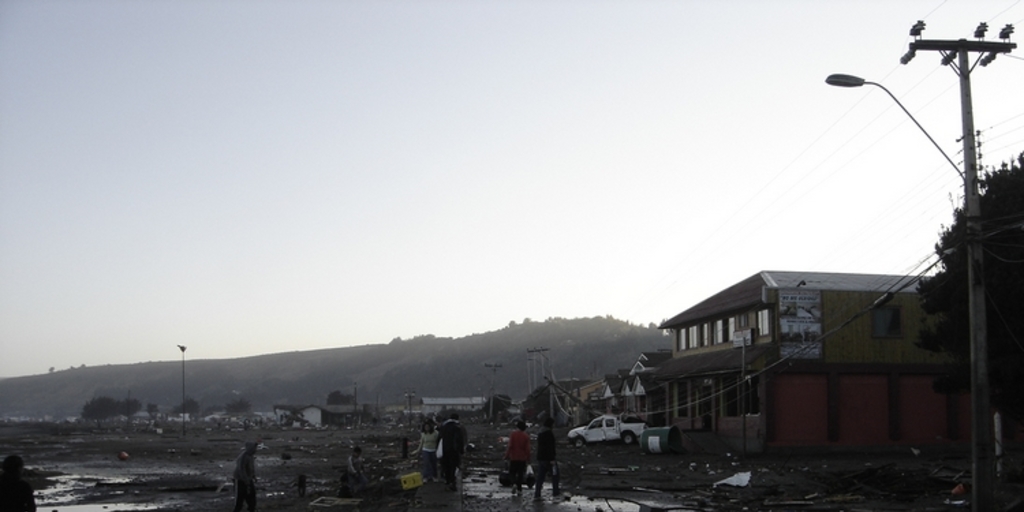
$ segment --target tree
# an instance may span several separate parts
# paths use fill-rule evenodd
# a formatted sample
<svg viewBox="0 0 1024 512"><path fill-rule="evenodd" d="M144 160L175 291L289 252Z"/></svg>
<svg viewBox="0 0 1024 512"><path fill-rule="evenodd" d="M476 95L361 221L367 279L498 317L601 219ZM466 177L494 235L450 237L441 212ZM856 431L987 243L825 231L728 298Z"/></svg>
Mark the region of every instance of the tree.
<svg viewBox="0 0 1024 512"><path fill-rule="evenodd" d="M95 397L84 404L81 415L85 419L100 421L121 414L125 411L120 402L110 397L104 396Z"/></svg>
<svg viewBox="0 0 1024 512"><path fill-rule="evenodd" d="M1024 287L1024 152L1015 163L1005 163L997 170L984 173L980 180L982 241L984 264L983 270L986 293L987 331L991 400L992 406L1017 419L1024 419L1024 372L1018 370L1024 366L1024 340L1020 335L1024 330L1024 294L1019 293ZM956 362L948 374L936 383L936 389L943 392L962 391L970 389L970 336L966 245L967 239L965 214L962 208L955 211L953 224L942 232L936 250L940 258L940 270L936 275L922 282L918 289L924 311L936 316L937 321L922 328L919 343L922 348L951 355Z"/></svg>
<svg viewBox="0 0 1024 512"><path fill-rule="evenodd" d="M191 397L186 397L184 404L184 414L194 415L200 412L200 406L198 402ZM177 404L172 410L172 414L178 415L182 414L182 404Z"/></svg>
<svg viewBox="0 0 1024 512"><path fill-rule="evenodd" d="M356 396L353 394L343 394L342 392L335 390L330 393L327 398L327 405L352 405L356 403Z"/></svg>
<svg viewBox="0 0 1024 512"><path fill-rule="evenodd" d="M151 403L147 403L146 407L146 411L150 418L150 419L155 420L157 417L159 412L159 408L157 404Z"/></svg>
<svg viewBox="0 0 1024 512"><path fill-rule="evenodd" d="M141 402L138 399L128 398L120 403L122 413L129 417L140 411L142 408Z"/></svg>
<svg viewBox="0 0 1024 512"><path fill-rule="evenodd" d="M240 397L239 398L226 404L225 409L227 413L236 414L241 414L250 412L252 407L250 402L244 398Z"/></svg>

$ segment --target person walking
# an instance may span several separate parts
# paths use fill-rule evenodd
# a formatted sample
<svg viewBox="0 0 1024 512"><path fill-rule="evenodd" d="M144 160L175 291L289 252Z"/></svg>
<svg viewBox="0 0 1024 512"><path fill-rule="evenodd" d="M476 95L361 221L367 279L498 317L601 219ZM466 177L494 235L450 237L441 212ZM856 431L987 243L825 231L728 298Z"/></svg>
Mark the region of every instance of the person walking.
<svg viewBox="0 0 1024 512"><path fill-rule="evenodd" d="M421 455L421 469L424 482L432 482L437 476L437 468L438 460L436 452L440 437L440 433L436 430L433 420L429 419L423 423L421 430L421 434L418 448Z"/></svg>
<svg viewBox="0 0 1024 512"><path fill-rule="evenodd" d="M0 512L37 512L34 496L34 491L30 484L21 479L21 475L24 465L23 459L17 455L9 455L2 461L2 468L3 472L0 476Z"/></svg>
<svg viewBox="0 0 1024 512"><path fill-rule="evenodd" d="M542 501L541 492L546 476L550 475L553 497L557 499L560 495L559 482L559 474L556 456L556 439L552 429L554 425L554 419L549 417L545 419L542 431L538 434L537 441L537 456L538 466L535 485L534 496L534 501Z"/></svg>
<svg viewBox="0 0 1024 512"><path fill-rule="evenodd" d="M461 457L463 453L465 440L462 428L459 422L459 415L454 413L443 423L440 429L440 456L441 464L447 490L452 491L457 491L456 472L461 463Z"/></svg>
<svg viewBox="0 0 1024 512"><path fill-rule="evenodd" d="M245 445L243 452L236 458L235 467L233 474L233 478L236 491L236 498L233 512L241 512L243 503L246 505L249 512L255 512L256 508L256 487L255 464L255 454L258 446L258 442L248 441Z"/></svg>
<svg viewBox="0 0 1024 512"><path fill-rule="evenodd" d="M527 466L530 460L530 440L529 436L525 431L527 427L526 423L520 420L516 424L516 429L510 434L507 448L504 456L505 460L509 461L509 471L513 486L513 495L517 495L521 494L523 484L525 479Z"/></svg>
<svg viewBox="0 0 1024 512"><path fill-rule="evenodd" d="M363 492L368 484L368 479L365 474L364 461L361 455L362 451L360 446L355 446L347 461L348 483L350 490L354 496Z"/></svg>

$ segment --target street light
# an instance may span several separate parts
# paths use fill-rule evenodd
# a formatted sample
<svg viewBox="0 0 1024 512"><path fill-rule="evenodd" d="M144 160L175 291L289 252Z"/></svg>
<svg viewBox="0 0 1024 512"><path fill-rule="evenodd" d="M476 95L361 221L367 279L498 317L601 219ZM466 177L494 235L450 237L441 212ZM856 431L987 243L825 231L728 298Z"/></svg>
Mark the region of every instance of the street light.
<svg viewBox="0 0 1024 512"><path fill-rule="evenodd" d="M483 365L487 368L492 370L492 374L491 385L490 390L489 419L493 424L494 420L493 414L495 391L495 379L497 370L503 366L499 363L492 364L490 363L486 363Z"/></svg>
<svg viewBox="0 0 1024 512"><path fill-rule="evenodd" d="M176 345L180 350L182 354L182 407L181 416L182 428L182 432L183 438L186 434L185 409L185 362L185 352L187 347L183 345Z"/></svg>
<svg viewBox="0 0 1024 512"><path fill-rule="evenodd" d="M983 249L978 234L980 230L980 200L977 179L977 171L972 109L970 98L969 63L967 59L967 50L987 50L988 47L976 49L965 45L966 41L962 40L948 49L946 42L928 42L939 46L920 45L922 49L941 49L946 51L943 64L959 51L959 66L961 81L961 104L963 125L964 173L960 170L894 95L881 85L852 75L834 74L825 79L827 84L843 87L858 87L865 84L874 85L884 90L896 102L954 167L964 180L964 210L968 241L966 245L967 260L971 366L971 383L972 487L972 508L975 512L992 510L994 473L993 456L992 424L989 418L990 410L987 337L984 279L982 273L982 257Z"/></svg>
<svg viewBox="0 0 1024 512"><path fill-rule="evenodd" d="M828 76L825 80L827 84L839 87L860 87L864 85L872 85L884 90L925 135L945 158L959 175L963 178L965 176L960 169L916 119L892 93L885 87L878 83L869 81L856 76L845 74L833 74Z"/></svg>

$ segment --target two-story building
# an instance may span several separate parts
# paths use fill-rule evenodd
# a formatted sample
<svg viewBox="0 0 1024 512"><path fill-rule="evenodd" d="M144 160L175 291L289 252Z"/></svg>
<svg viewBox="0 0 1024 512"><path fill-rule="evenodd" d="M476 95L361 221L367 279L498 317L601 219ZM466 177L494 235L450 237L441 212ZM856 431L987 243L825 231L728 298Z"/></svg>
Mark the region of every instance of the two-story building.
<svg viewBox="0 0 1024 512"><path fill-rule="evenodd" d="M935 378L946 370L943 356L917 348L918 330L927 319L920 308L915 283L908 276L764 271L738 282L664 322L659 328L672 331L672 359L661 363L653 375L664 388L663 408L667 423L685 430L711 431L734 449L757 452L785 447L838 447L936 444L969 441L969 395L945 395L932 389Z"/></svg>

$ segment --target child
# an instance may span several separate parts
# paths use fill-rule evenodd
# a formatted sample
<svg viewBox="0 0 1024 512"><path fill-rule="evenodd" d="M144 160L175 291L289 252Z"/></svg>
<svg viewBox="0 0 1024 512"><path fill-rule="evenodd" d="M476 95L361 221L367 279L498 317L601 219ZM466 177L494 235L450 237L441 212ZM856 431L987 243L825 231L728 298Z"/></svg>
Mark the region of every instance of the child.
<svg viewBox="0 0 1024 512"><path fill-rule="evenodd" d="M364 463L361 457L361 448L357 446L353 448L352 454L348 459L348 483L353 495L358 494L363 492L368 484L368 480L364 473Z"/></svg>

